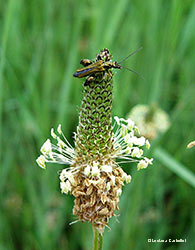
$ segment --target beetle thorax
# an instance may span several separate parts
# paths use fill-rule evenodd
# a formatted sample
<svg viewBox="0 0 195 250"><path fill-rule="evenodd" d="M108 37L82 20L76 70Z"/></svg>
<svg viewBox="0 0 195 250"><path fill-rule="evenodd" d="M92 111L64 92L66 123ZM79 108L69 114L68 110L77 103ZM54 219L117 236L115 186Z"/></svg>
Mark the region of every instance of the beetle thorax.
<svg viewBox="0 0 195 250"><path fill-rule="evenodd" d="M116 61L112 62L113 61L107 61L109 62L104 62L103 65L105 68L116 68L120 69L121 67Z"/></svg>

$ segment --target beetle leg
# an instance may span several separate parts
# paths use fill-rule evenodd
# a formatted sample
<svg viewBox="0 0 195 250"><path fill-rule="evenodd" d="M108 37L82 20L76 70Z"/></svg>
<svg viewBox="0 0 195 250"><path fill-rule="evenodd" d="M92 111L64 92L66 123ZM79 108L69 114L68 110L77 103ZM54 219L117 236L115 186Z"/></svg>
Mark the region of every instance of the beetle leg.
<svg viewBox="0 0 195 250"><path fill-rule="evenodd" d="M107 79L108 83L112 78L112 75L109 71L107 72L110 77L108 81Z"/></svg>
<svg viewBox="0 0 195 250"><path fill-rule="evenodd" d="M88 59L82 59L80 62L80 64L84 66L89 66L87 65L93 64L91 63L93 62Z"/></svg>
<svg viewBox="0 0 195 250"><path fill-rule="evenodd" d="M112 74L110 72L106 70L106 71L108 74L110 78L107 80L109 82L112 78ZM103 79L98 83L100 83L105 80L105 77L103 77Z"/></svg>
<svg viewBox="0 0 195 250"><path fill-rule="evenodd" d="M87 78L85 81L84 86L88 86L93 80L94 82L95 77L91 75L88 77Z"/></svg>

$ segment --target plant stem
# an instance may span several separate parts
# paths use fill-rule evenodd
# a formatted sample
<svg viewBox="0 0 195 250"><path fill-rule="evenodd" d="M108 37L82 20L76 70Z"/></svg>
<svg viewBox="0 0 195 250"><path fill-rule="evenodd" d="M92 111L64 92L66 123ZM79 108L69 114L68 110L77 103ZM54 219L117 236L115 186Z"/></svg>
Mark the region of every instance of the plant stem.
<svg viewBox="0 0 195 250"><path fill-rule="evenodd" d="M103 236L103 235L99 233L97 229L96 230L95 226L92 225L93 233L93 250L102 250Z"/></svg>

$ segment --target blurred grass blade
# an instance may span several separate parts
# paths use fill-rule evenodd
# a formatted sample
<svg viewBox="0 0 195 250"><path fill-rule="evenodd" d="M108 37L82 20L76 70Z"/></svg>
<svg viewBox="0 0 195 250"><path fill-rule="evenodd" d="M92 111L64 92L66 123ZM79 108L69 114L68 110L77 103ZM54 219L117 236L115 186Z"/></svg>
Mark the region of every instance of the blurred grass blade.
<svg viewBox="0 0 195 250"><path fill-rule="evenodd" d="M186 167L182 164L176 160L171 156L164 150L160 148L157 148L154 152L154 158L161 162L163 164L173 172L183 179L184 180L193 187L195 188L195 175Z"/></svg>
<svg viewBox="0 0 195 250"><path fill-rule="evenodd" d="M128 1L126 0L122 0L124 1L119 1L114 4L112 8L112 17L114 17L115 18L110 18L105 31L104 36L104 43L108 45L109 45L113 42L112 41L117 33L117 31L119 28L120 22L122 17L123 17L125 9L127 8Z"/></svg>
<svg viewBox="0 0 195 250"><path fill-rule="evenodd" d="M11 0L10 0L7 5L7 7L4 19L4 25L3 29L2 40L0 43L0 64L0 140L1 142L2 126L2 107L3 89L3 74L4 72L6 52L8 35L11 22L12 14L12 6L13 1ZM0 151L1 153L1 149Z"/></svg>

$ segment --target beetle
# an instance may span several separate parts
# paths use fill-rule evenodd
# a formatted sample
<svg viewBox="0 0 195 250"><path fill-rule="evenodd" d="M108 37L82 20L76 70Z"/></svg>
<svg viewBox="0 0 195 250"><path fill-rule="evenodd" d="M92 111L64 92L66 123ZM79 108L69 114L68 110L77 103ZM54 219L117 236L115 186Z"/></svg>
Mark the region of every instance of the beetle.
<svg viewBox="0 0 195 250"><path fill-rule="evenodd" d="M79 69L72 75L75 77L82 78L91 75L91 74L106 71L108 69L112 68L116 68L121 69L122 67L122 66L118 64L118 63L114 61L115 62L105 62L102 60L100 60L94 63L89 64L89 65L84 67L84 68ZM85 58L84 60L86 60Z"/></svg>
<svg viewBox="0 0 195 250"><path fill-rule="evenodd" d="M140 48L129 55L121 61L119 63L115 61L104 61L101 59L100 59L95 62L93 62L88 59L82 59L80 62L84 67L80 69L77 70L73 75L74 77L81 78L89 76L86 80L84 85L86 86L87 85L94 80L94 77L96 73L104 72L107 71L108 73L108 69L115 68L115 69L119 69L124 68L140 76L141 77L138 73L131 69L125 67L119 64L142 49L142 47Z"/></svg>

